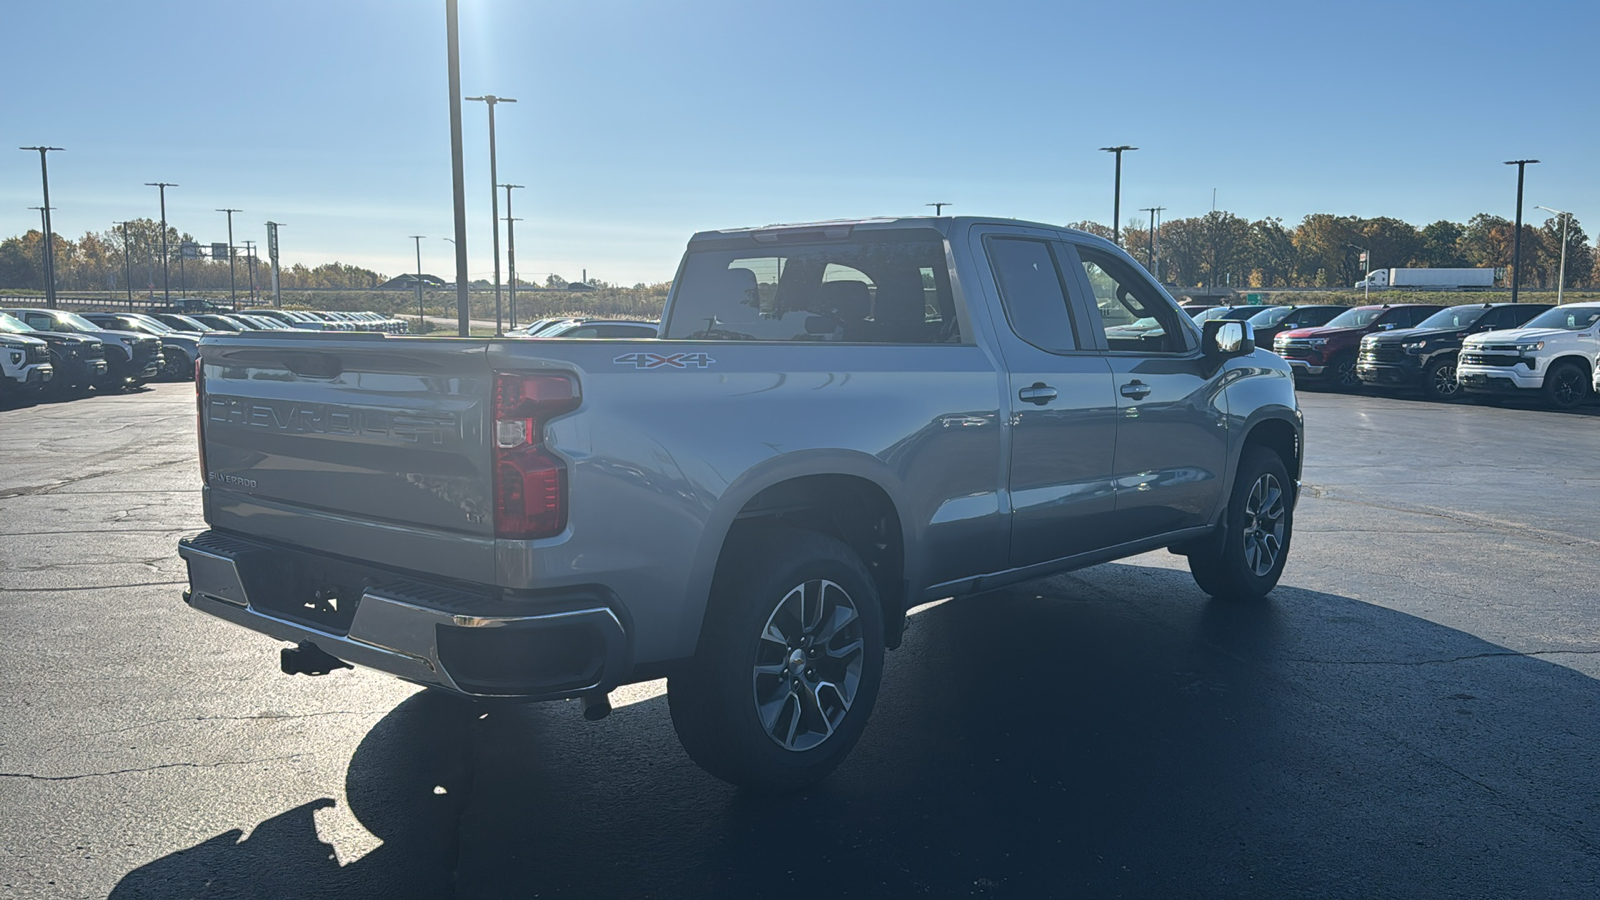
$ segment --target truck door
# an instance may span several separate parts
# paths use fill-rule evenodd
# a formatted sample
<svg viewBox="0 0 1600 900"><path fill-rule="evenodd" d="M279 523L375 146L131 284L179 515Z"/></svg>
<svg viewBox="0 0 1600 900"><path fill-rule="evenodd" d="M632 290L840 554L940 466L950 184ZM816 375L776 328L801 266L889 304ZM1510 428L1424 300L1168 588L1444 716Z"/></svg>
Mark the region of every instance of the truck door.
<svg viewBox="0 0 1600 900"><path fill-rule="evenodd" d="M1076 276L1073 289L1093 322L1094 337L1103 347L1112 373L1118 412L1114 475L1116 495L1114 526L1107 531L1117 544L1207 524L1218 503L1227 455L1227 418L1219 364L1201 354L1197 333L1173 302L1135 266L1111 251L1085 243L1073 243L1066 248L1078 258L1071 269Z"/></svg>
<svg viewBox="0 0 1600 900"><path fill-rule="evenodd" d="M1105 527L1114 511L1115 499L1110 477L1116 438L1116 407L1107 360L1079 338L1089 324L1072 310L1064 284L1067 262L1052 234L996 231L974 237L976 258L988 258L995 310L994 332L1007 369L1010 436L1009 492L1011 519L1010 563L1015 567L1050 561L1106 546Z"/></svg>

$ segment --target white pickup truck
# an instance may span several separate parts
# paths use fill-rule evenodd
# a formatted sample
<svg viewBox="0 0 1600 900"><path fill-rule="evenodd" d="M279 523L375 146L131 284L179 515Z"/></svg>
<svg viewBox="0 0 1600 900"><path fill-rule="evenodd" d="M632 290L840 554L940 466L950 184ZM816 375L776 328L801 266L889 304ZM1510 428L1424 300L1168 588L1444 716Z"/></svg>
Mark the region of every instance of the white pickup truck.
<svg viewBox="0 0 1600 900"><path fill-rule="evenodd" d="M23 394L40 392L53 376L53 371L48 342L27 335L20 324L13 327L0 317L0 400Z"/></svg>
<svg viewBox="0 0 1600 900"><path fill-rule="evenodd" d="M1557 409L1571 409L1589 399L1600 359L1600 301L1557 306L1529 320L1523 328L1489 332L1468 337L1463 343L1456 374L1462 391L1479 399L1497 396L1541 396L1546 404Z"/></svg>

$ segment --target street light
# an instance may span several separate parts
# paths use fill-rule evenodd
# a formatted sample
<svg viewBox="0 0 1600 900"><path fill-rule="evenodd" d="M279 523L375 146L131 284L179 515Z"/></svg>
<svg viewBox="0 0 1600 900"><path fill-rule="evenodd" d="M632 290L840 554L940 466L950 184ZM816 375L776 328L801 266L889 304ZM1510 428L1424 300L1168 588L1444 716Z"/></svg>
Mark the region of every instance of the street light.
<svg viewBox="0 0 1600 900"><path fill-rule="evenodd" d="M516 301L516 277L514 247L514 219L512 215L512 189L522 189L525 186L512 184L503 184L507 199L507 217L506 215L508 243L507 251L508 257L510 327L515 328L517 320Z"/></svg>
<svg viewBox="0 0 1600 900"><path fill-rule="evenodd" d="M1512 303L1518 302L1518 294L1520 278L1520 253L1523 195L1525 166L1529 164L1538 164L1540 160L1528 159L1505 161L1505 165L1516 165L1518 169L1517 194L1514 239L1514 253L1512 279Z"/></svg>
<svg viewBox="0 0 1600 900"><path fill-rule="evenodd" d="M166 187L176 187L180 185L172 183L159 182L155 183L145 183L145 186L157 186L160 192L161 227L163 275L164 304L170 306L169 261L169 255L167 225L165 213L164 192Z"/></svg>
<svg viewBox="0 0 1600 900"><path fill-rule="evenodd" d="M1347 246L1357 249L1361 251L1362 277L1364 292L1364 299L1370 299L1370 283L1369 270L1371 259L1370 249L1350 242L1346 242Z"/></svg>
<svg viewBox="0 0 1600 900"><path fill-rule="evenodd" d="M935 208L935 213L936 217L942 215L942 207L954 204L953 203L947 202L931 202L923 204L926 206L931 206Z"/></svg>
<svg viewBox="0 0 1600 900"><path fill-rule="evenodd" d="M470 101L484 102L488 109L488 117L491 183L491 212L494 270L494 281L496 308L496 337L503 336L500 273L500 250L498 242L498 192L495 127L495 106L500 102L511 103L518 102L511 98L504 98L489 94L481 96L464 98Z"/></svg>
<svg viewBox="0 0 1600 900"><path fill-rule="evenodd" d="M227 213L228 229L228 251L230 267L230 295L231 303L236 310L237 302L235 268L232 223L232 213L243 210L235 208L225 208L216 210Z"/></svg>
<svg viewBox="0 0 1600 900"><path fill-rule="evenodd" d="M42 242L41 247L45 252L44 267L47 287L47 297L51 294L48 287L53 281L52 273L53 269L53 264L50 258L49 249L50 245ZM28 207L28 209L41 212L41 228L48 230L48 215L49 209L45 207Z"/></svg>
<svg viewBox="0 0 1600 900"><path fill-rule="evenodd" d="M1536 206L1536 208L1552 212L1562 217L1562 234L1560 260L1558 278L1558 290L1557 305L1562 305L1565 259L1567 246L1568 226L1571 217L1571 213L1558 210L1544 206Z"/></svg>
<svg viewBox="0 0 1600 900"><path fill-rule="evenodd" d="M113 222L113 226L120 226L123 238L123 254L125 262L125 273L128 307L130 311L134 309L133 292L131 277L131 260L128 227L129 221Z"/></svg>
<svg viewBox="0 0 1600 900"><path fill-rule="evenodd" d="M1120 244L1120 187L1122 154L1126 151L1135 151L1140 148L1125 145L1098 148L1102 151L1114 153L1116 158L1114 200L1113 233L1113 243Z"/></svg>
<svg viewBox="0 0 1600 900"><path fill-rule="evenodd" d="M426 236L420 235L408 236L415 241L417 270L417 293L419 313L418 332L421 333L424 319L422 278L422 269L420 255L420 241Z"/></svg>
<svg viewBox="0 0 1600 900"><path fill-rule="evenodd" d="M1156 277L1159 283L1159 277L1156 272L1156 267L1155 263L1157 242L1157 231L1156 216L1166 208L1159 207L1140 208L1140 211L1150 212L1150 229L1148 234L1147 249L1149 269L1152 275Z"/></svg>
<svg viewBox="0 0 1600 900"><path fill-rule="evenodd" d="M52 228L50 216L51 207L48 190L48 175L46 157L49 151L63 151L63 148L48 146L29 146L18 149L38 151L40 156L43 193L42 222L45 258L46 300L48 308L56 308Z"/></svg>

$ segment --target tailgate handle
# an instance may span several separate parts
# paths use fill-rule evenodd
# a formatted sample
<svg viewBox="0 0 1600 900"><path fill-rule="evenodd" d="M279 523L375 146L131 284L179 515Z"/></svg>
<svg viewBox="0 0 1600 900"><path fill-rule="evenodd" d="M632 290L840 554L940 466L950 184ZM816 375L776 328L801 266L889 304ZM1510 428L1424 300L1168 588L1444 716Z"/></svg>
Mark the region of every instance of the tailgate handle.
<svg viewBox="0 0 1600 900"><path fill-rule="evenodd" d="M293 353L285 355L284 366L297 375L313 378L333 378L342 374L342 364L337 356L319 353Z"/></svg>

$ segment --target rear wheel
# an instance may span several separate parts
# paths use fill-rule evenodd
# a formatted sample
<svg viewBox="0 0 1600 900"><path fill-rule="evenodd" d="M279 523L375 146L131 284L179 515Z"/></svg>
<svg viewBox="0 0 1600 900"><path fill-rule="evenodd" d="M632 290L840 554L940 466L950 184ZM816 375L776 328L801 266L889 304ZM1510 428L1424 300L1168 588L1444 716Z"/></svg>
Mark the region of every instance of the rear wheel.
<svg viewBox="0 0 1600 900"><path fill-rule="evenodd" d="M179 381L193 377L193 367L187 355L180 351L167 349L164 353L164 359L160 373L162 378L174 381Z"/></svg>
<svg viewBox="0 0 1600 900"><path fill-rule="evenodd" d="M1218 598L1253 600L1265 596L1277 584L1287 560L1292 536L1293 505L1292 486L1284 462L1277 454L1258 446L1245 448L1220 530L1188 553L1191 572L1197 584L1207 593Z"/></svg>
<svg viewBox="0 0 1600 900"><path fill-rule="evenodd" d="M1452 401L1460 398L1462 391L1456 375L1457 359L1453 356L1433 362L1424 372L1423 391L1428 398L1443 401Z"/></svg>
<svg viewBox="0 0 1600 900"><path fill-rule="evenodd" d="M1545 377L1543 391L1547 404L1554 408L1563 410L1575 408L1587 399L1590 392L1589 377L1580 364L1569 361L1562 361L1554 364Z"/></svg>
<svg viewBox="0 0 1600 900"><path fill-rule="evenodd" d="M1355 353L1349 352L1336 356L1329 364L1329 376L1332 387L1336 390L1344 392L1351 392L1360 388L1362 384L1356 369L1357 362Z"/></svg>
<svg viewBox="0 0 1600 900"><path fill-rule="evenodd" d="M768 793L785 793L806 787L825 777L843 760L861 735L877 696L884 653L882 614L875 586L857 554L840 542L819 533L786 528L755 528L731 538L715 581L696 658L669 680L668 700L674 726L688 755L710 774L741 787Z"/></svg>

